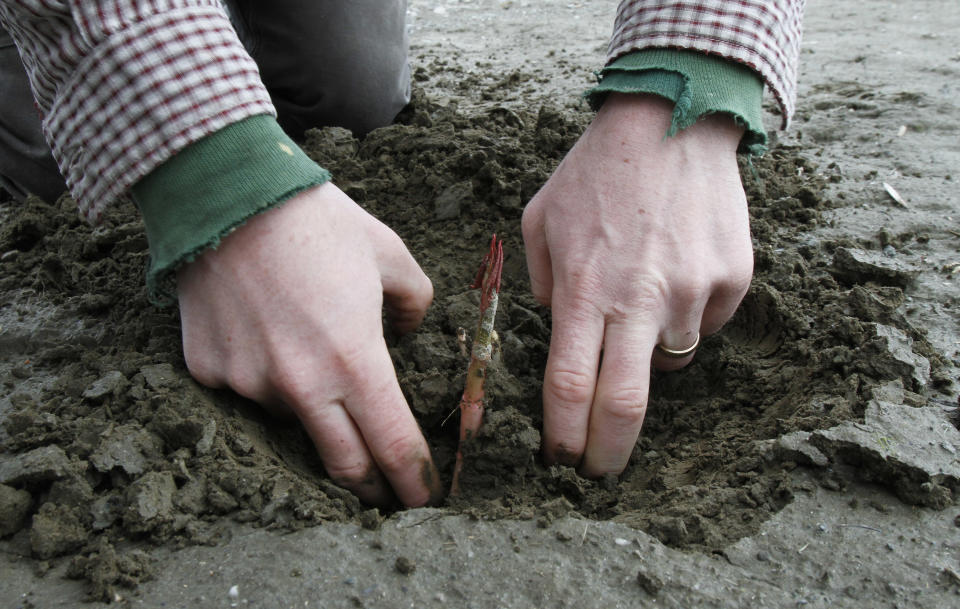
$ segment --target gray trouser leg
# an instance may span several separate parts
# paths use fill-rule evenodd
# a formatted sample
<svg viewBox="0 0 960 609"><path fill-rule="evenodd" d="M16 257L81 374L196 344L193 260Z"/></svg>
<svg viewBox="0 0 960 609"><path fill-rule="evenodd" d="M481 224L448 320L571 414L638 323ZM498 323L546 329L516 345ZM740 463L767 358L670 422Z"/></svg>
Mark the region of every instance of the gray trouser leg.
<svg viewBox="0 0 960 609"><path fill-rule="evenodd" d="M410 100L410 72L407 58L408 42L405 24L406 0L276 0L268 3L255 0L226 0L226 4L243 43L256 61L278 112L280 124L292 136L299 139L307 128L332 125L346 127L359 135L390 123ZM25 71L11 37L0 27L0 185L19 200L32 192L52 202L66 187L43 136Z"/></svg>
<svg viewBox="0 0 960 609"><path fill-rule="evenodd" d="M256 61L278 112L280 124L292 136L299 139L307 128L332 125L346 127L359 135L390 123L410 100L410 71L407 59L408 43L405 22L407 0L275 0L268 2L253 0L227 0L232 17L241 22L238 30L248 50Z"/></svg>
<svg viewBox="0 0 960 609"><path fill-rule="evenodd" d="M0 185L19 201L31 192L52 203L67 188L42 133L40 119L35 108L29 82L15 45L7 32L0 27Z"/></svg>

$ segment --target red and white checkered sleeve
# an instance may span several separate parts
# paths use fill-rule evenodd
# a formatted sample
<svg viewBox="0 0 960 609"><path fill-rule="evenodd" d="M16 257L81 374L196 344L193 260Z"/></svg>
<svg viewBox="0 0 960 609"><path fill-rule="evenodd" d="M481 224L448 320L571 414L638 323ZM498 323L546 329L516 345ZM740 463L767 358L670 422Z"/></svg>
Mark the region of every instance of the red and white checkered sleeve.
<svg viewBox="0 0 960 609"><path fill-rule="evenodd" d="M795 108L797 68L805 0L622 0L619 6L613 35L608 48L608 62L632 51L648 48L672 47L714 54L745 64L759 73L772 91L782 110L783 126L787 126Z"/></svg>
<svg viewBox="0 0 960 609"><path fill-rule="evenodd" d="M276 114L256 66L240 42L218 0L3 0L0 4L0 18L18 46L30 78L48 144L86 220L96 223L107 205L179 150L230 124L258 114Z"/></svg>

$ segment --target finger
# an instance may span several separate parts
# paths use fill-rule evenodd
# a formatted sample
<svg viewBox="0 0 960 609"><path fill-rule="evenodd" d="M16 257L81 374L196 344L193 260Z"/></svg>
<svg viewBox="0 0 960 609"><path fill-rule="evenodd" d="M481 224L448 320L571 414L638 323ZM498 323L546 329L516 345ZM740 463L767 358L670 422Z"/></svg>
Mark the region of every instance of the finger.
<svg viewBox="0 0 960 609"><path fill-rule="evenodd" d="M721 329L724 324L732 318L751 285L754 264L752 248L749 244L749 235L744 234L739 255L731 255L726 271L722 275L723 279L715 283L705 308L700 331L705 336L715 333Z"/></svg>
<svg viewBox="0 0 960 609"><path fill-rule="evenodd" d="M524 212L522 219L522 231L524 242L524 248L531 285L531 290L537 301L546 306L550 306L553 287L552 270L552 265L542 220L542 214L538 214L532 202Z"/></svg>
<svg viewBox="0 0 960 609"><path fill-rule="evenodd" d="M581 459L587 440L587 430L594 394L603 336L603 315L587 302L572 303L555 297L553 311L553 330L543 386L544 454L547 463L559 463L567 465L577 465Z"/></svg>
<svg viewBox="0 0 960 609"><path fill-rule="evenodd" d="M655 343L672 351L684 351L699 343L703 314L706 303L706 294L685 298L673 299L667 312L668 318ZM695 350L685 357L668 354L654 346L652 350L652 365L659 370L666 371L678 370L690 363L695 355Z"/></svg>
<svg viewBox="0 0 960 609"><path fill-rule="evenodd" d="M428 446L402 394L385 344L381 340L379 347L374 349L351 369L354 381L346 398L347 411L356 423L375 461L404 505L415 507L439 502L443 495L439 474L432 460Z"/></svg>
<svg viewBox="0 0 960 609"><path fill-rule="evenodd" d="M717 290L712 294L705 307L700 330L703 336L707 336L717 332L732 318L749 288L750 282L748 280L738 284L729 284Z"/></svg>
<svg viewBox="0 0 960 609"><path fill-rule="evenodd" d="M580 473L588 477L597 477L610 473L619 474L626 467L640 432L647 408L649 387L650 354L656 339L656 321L644 322L623 320L608 321L605 331L603 361L600 370L596 393L590 413L588 438Z"/></svg>
<svg viewBox="0 0 960 609"><path fill-rule="evenodd" d="M402 334L415 330L420 325L433 298L433 288L432 283L399 238L387 228L389 234L380 242L383 246L378 253L378 263L384 294L384 302L387 309L387 316L396 331Z"/></svg>
<svg viewBox="0 0 960 609"><path fill-rule="evenodd" d="M294 409L315 446L327 472L334 483L349 490L366 503L381 506L390 505L394 497L387 482L374 461L357 426L340 403L332 402L323 405L299 406Z"/></svg>
<svg viewBox="0 0 960 609"><path fill-rule="evenodd" d="M692 361L696 353L696 349L692 350L689 355L681 356L663 351L656 346L659 345L671 351L686 351L692 346L697 345L701 337L698 329L700 325L700 318L695 321L691 320L674 330L661 333L662 338L656 341L651 351L651 362L654 368L663 371L673 371L683 368ZM689 328L684 331L678 328Z"/></svg>
<svg viewBox="0 0 960 609"><path fill-rule="evenodd" d="M181 297L179 303L183 352L186 365L192 377L201 384L211 388L223 388L226 384L226 380L221 372L223 362L227 356L225 350L221 348L222 342L218 339L221 328L215 324L206 323L204 316L197 311L198 307L196 301Z"/></svg>

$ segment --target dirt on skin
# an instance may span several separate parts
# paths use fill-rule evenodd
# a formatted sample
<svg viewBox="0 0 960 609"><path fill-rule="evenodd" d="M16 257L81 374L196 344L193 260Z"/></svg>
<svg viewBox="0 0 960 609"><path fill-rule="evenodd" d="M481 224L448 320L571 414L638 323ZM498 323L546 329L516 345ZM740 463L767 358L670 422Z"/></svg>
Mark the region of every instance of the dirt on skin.
<svg viewBox="0 0 960 609"><path fill-rule="evenodd" d="M457 341L458 328L474 328L479 294L467 287L493 232L504 238L507 255L497 327L502 346L488 378L486 422L475 442L467 447L461 494L447 508L485 519L530 518L545 523L572 512L591 519L612 519L646 531L671 546L716 551L751 533L793 497L788 472L810 458L801 451L771 453L768 441L792 432L819 430L859 418L880 386L901 385L907 398L949 384L938 355L920 332L897 311L912 277L882 256L883 245L819 240L809 235L832 203L824 198L824 180L793 149L782 147L741 166L750 206L756 265L753 285L734 319L720 334L704 340L693 363L681 372L652 375L650 406L643 431L624 475L586 481L568 467L545 467L540 457L541 383L550 336L550 315L530 294L519 228L522 209L585 127L586 114L546 106L528 113L502 108L468 112L418 96L396 125L375 131L360 142L340 128L308 132L304 147L315 160L332 171L340 188L398 232L433 282L436 298L420 331L400 338L387 335L400 383L448 482L456 448L458 403L467 362ZM42 572L52 560L72 560L70 575L90 581L92 597L104 599L151 576L151 561L142 550L153 544L218 544L232 520L286 529L353 520L373 529L384 517L327 479L307 437L297 425L271 419L231 392L207 390L191 380L182 361L177 313L150 306L142 278L147 246L137 214L129 203L113 209L100 227L90 228L77 218L74 201L65 196L53 205L35 198L10 209L0 229L0 292L6 321L41 301L70 325L9 372L8 388L35 377L54 380L13 396L0 433L0 533L29 548ZM902 501L943 508L959 490L919 482L895 486ZM827 468L812 471L828 489L846 484ZM890 485L879 470L871 479Z"/></svg>

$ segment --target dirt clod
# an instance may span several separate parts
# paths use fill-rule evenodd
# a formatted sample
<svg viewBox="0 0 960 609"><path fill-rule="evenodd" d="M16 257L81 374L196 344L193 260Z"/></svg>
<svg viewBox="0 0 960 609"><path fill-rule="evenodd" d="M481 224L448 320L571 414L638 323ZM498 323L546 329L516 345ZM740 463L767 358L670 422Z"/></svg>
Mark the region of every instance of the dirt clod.
<svg viewBox="0 0 960 609"><path fill-rule="evenodd" d="M87 541L88 531L79 510L48 502L43 504L33 518L30 534L30 542L33 555L40 559L47 559L62 555L79 549Z"/></svg>
<svg viewBox="0 0 960 609"><path fill-rule="evenodd" d="M395 567L396 571L404 575L410 575L415 572L416 568L415 562L407 557L403 556L399 556L395 561Z"/></svg>
<svg viewBox="0 0 960 609"><path fill-rule="evenodd" d="M7 537L21 530L27 521L32 500L31 493L0 484L0 538Z"/></svg>

